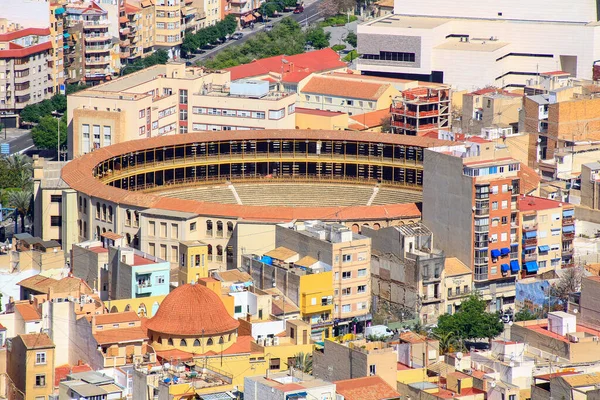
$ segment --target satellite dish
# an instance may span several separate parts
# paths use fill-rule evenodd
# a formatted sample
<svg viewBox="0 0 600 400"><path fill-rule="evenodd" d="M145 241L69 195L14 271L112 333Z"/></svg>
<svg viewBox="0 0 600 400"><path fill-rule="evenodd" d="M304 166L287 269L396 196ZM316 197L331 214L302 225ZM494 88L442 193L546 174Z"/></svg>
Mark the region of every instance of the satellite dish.
<svg viewBox="0 0 600 400"><path fill-rule="evenodd" d="M463 358L463 354L462 352L458 352L456 355L456 357L459 361L460 360Z"/></svg>
<svg viewBox="0 0 600 400"><path fill-rule="evenodd" d="M490 384L490 385L493 389L496 385L496 382L494 381L493 380Z"/></svg>
<svg viewBox="0 0 600 400"><path fill-rule="evenodd" d="M573 308L573 313L576 314L578 313L578 309L576 307L574 310Z"/></svg>

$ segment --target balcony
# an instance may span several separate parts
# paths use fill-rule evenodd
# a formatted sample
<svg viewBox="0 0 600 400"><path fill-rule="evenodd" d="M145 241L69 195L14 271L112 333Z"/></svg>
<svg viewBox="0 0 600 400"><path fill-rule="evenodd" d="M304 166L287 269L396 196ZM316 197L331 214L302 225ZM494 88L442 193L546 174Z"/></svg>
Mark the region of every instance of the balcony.
<svg viewBox="0 0 600 400"><path fill-rule="evenodd" d="M571 257L573 256L574 250L573 248L569 248L565 249L563 248L561 252L561 256L564 257Z"/></svg>
<svg viewBox="0 0 600 400"><path fill-rule="evenodd" d="M440 294L435 294L431 296L427 295L424 295L421 300L423 304L428 303L438 302L442 301L442 296L441 298Z"/></svg>
<svg viewBox="0 0 600 400"><path fill-rule="evenodd" d="M564 240L573 240L575 236L575 233L573 232L569 233L563 233L562 238Z"/></svg>
<svg viewBox="0 0 600 400"><path fill-rule="evenodd" d="M143 284L137 284L136 287L136 294L140 295L143 294L147 294L152 292L152 284L150 283L147 283Z"/></svg>
<svg viewBox="0 0 600 400"><path fill-rule="evenodd" d="M104 57L106 58L86 58L85 60L85 64L88 65L102 65L109 64L110 62L110 58L108 57Z"/></svg>
<svg viewBox="0 0 600 400"><path fill-rule="evenodd" d="M471 290L466 290L468 291L457 292L459 293L453 292L450 294L448 294L447 298L448 300L465 297L469 296L472 292Z"/></svg>
<svg viewBox="0 0 600 400"><path fill-rule="evenodd" d="M474 260L474 264L477 265L487 265L488 263L489 258L487 257L475 257Z"/></svg>
<svg viewBox="0 0 600 400"><path fill-rule="evenodd" d="M120 58L128 58L130 55L130 51L129 49L125 49L120 51Z"/></svg>
<svg viewBox="0 0 600 400"><path fill-rule="evenodd" d="M563 217L562 222L562 226L573 225L574 225L575 221L573 217Z"/></svg>
<svg viewBox="0 0 600 400"><path fill-rule="evenodd" d="M538 224L525 223L525 221L522 230L525 232L532 231L536 231L538 226L536 225Z"/></svg>
<svg viewBox="0 0 600 400"><path fill-rule="evenodd" d="M525 262L536 261L537 259L537 254L535 253L531 253L533 254L523 254L523 261Z"/></svg>
<svg viewBox="0 0 600 400"><path fill-rule="evenodd" d="M478 249L483 248L487 248L488 246L488 241L475 241L474 243L474 247Z"/></svg>
<svg viewBox="0 0 600 400"><path fill-rule="evenodd" d="M489 207L485 207L487 208L476 208L475 213L476 216L485 216L489 215Z"/></svg>
<svg viewBox="0 0 600 400"><path fill-rule="evenodd" d="M475 232L478 233L485 233L489 232L489 226L487 225L476 225L475 228Z"/></svg>
<svg viewBox="0 0 600 400"><path fill-rule="evenodd" d="M441 279L441 274L437 273L439 274L435 274L423 275L422 278L424 283L434 282L442 280Z"/></svg>
<svg viewBox="0 0 600 400"><path fill-rule="evenodd" d="M526 246L536 246L537 244L537 238L532 238L528 239L524 239L523 241L523 244Z"/></svg>
<svg viewBox="0 0 600 400"><path fill-rule="evenodd" d="M130 32L130 28L128 27L124 27L126 28L121 28L119 32L120 32L121 35L128 35Z"/></svg>
<svg viewBox="0 0 600 400"><path fill-rule="evenodd" d="M85 38L86 42L109 41L107 40L110 40L110 37L107 32L106 33L100 34L89 34L85 35Z"/></svg>
<svg viewBox="0 0 600 400"><path fill-rule="evenodd" d="M109 45L89 45L85 47L85 52L88 53L110 52L111 48Z"/></svg>
<svg viewBox="0 0 600 400"><path fill-rule="evenodd" d="M29 101L30 99L30 94L26 94L28 95L20 96L16 96L15 94L15 99L16 103L24 103Z"/></svg>
<svg viewBox="0 0 600 400"><path fill-rule="evenodd" d="M86 27L107 27L111 24L109 19L99 19L97 20L91 20L83 21L83 26Z"/></svg>
<svg viewBox="0 0 600 400"><path fill-rule="evenodd" d="M130 45L130 40L128 39L124 39L126 40L121 40L120 42L120 46L122 47L126 47Z"/></svg>

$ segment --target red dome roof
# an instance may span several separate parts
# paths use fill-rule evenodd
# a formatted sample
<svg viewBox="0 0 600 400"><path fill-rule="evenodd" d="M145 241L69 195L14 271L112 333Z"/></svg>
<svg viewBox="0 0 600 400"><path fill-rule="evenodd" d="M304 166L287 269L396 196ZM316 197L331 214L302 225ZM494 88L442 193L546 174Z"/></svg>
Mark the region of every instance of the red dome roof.
<svg viewBox="0 0 600 400"><path fill-rule="evenodd" d="M177 288L167 295L161 304L155 316L148 321L147 328L155 332L173 335L187 335L192 336L211 335L225 333L238 328L239 322L230 316L218 295L208 288L200 284L186 284Z"/></svg>

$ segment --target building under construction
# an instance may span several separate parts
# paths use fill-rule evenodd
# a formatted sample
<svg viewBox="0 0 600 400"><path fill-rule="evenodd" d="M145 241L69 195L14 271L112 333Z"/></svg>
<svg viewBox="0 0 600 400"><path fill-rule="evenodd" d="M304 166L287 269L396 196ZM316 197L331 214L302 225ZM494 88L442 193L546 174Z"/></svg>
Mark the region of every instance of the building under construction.
<svg viewBox="0 0 600 400"><path fill-rule="evenodd" d="M419 87L403 91L400 95L393 100L391 108L391 124L392 132L398 134L417 136L421 136L429 132L444 129L449 130L450 102L450 88L446 86L438 86L436 87Z"/></svg>

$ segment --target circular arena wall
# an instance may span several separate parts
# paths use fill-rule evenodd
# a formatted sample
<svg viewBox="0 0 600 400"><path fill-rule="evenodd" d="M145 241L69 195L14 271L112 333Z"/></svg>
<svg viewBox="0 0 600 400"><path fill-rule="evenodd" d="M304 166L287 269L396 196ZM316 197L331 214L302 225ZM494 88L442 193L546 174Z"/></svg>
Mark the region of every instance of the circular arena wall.
<svg viewBox="0 0 600 400"><path fill-rule="evenodd" d="M368 185L374 187L396 189L398 193L419 194L423 181L423 150L428 147L450 145L454 143L435 139L387 134L338 131L286 130L198 132L150 138L121 143L99 149L71 161L62 169L62 178L77 194L79 240L93 239L106 230L123 234L129 243L141 235L139 213L177 217L196 215L202 219L201 224L215 223L230 228L218 238L213 232L197 238L204 241L212 237L225 241L236 223L241 220L271 222L318 219L343 223L357 231L363 225L381 227L416 221L421 217L416 203L402 203L406 198L395 204L393 197L384 204L368 203L342 206L323 201L328 206L285 206L228 204L164 196L170 191L193 190L201 185L237 182L260 185L265 190L256 196L269 197L269 182L295 182L308 187L321 184ZM323 193L322 196L335 196L335 193Z"/></svg>

